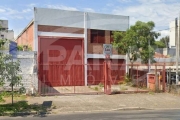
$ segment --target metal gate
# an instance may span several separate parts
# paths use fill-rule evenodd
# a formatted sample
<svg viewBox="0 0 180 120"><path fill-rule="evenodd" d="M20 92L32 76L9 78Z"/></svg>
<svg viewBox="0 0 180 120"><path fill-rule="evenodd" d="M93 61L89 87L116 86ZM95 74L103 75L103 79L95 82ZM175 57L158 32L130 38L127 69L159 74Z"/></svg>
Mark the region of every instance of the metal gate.
<svg viewBox="0 0 180 120"><path fill-rule="evenodd" d="M84 39L68 38L45 38L41 37L39 40L39 45L38 58L39 56L38 63L38 72L39 82L40 82L50 87L67 86L73 86L77 85L80 86L84 85L84 66L82 66L83 62L83 49L82 40ZM74 73L74 69L79 72Z"/></svg>

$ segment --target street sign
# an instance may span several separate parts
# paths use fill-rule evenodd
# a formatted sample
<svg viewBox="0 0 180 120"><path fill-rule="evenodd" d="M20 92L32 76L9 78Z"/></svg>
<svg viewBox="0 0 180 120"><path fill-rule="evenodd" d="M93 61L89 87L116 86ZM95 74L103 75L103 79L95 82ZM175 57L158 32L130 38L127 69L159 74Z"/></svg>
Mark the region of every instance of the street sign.
<svg viewBox="0 0 180 120"><path fill-rule="evenodd" d="M10 41L9 48L9 54L11 54L13 59L16 59L17 57L17 43L13 41Z"/></svg>
<svg viewBox="0 0 180 120"><path fill-rule="evenodd" d="M112 54L112 44L103 44L103 54L106 56L111 56Z"/></svg>

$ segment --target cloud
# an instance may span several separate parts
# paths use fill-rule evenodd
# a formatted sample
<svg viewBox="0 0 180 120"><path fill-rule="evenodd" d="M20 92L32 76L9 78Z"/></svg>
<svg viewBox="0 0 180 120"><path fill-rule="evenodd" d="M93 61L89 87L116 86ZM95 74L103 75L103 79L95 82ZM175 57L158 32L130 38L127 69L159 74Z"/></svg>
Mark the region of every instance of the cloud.
<svg viewBox="0 0 180 120"><path fill-rule="evenodd" d="M70 7L62 5L45 5L49 8L58 9L68 10L77 11L78 9L74 7Z"/></svg>
<svg viewBox="0 0 180 120"><path fill-rule="evenodd" d="M31 12L33 10L29 8L28 8L21 11L24 13Z"/></svg>
<svg viewBox="0 0 180 120"><path fill-rule="evenodd" d="M0 9L0 13L2 13L6 11L5 9Z"/></svg>
<svg viewBox="0 0 180 120"><path fill-rule="evenodd" d="M125 3L131 2L131 0L117 0L118 2Z"/></svg>
<svg viewBox="0 0 180 120"><path fill-rule="evenodd" d="M131 4L131 6L118 7L118 6L113 9L112 13L121 15L130 16L130 25L136 24L134 23L139 20L142 21L146 22L149 21L154 21L156 26L155 28L158 32L158 30L162 30L164 31L160 31L161 35L160 38L165 36L169 35L169 30L165 30L169 28L169 26L170 22L174 20L175 18L179 16L180 4L180 3L176 2L168 2L168 0L150 0L152 1L146 0L136 0L141 4Z"/></svg>
<svg viewBox="0 0 180 120"><path fill-rule="evenodd" d="M163 30L158 32L162 35L161 36L160 35L158 39L160 39L166 36L169 36L169 30Z"/></svg>
<svg viewBox="0 0 180 120"><path fill-rule="evenodd" d="M29 4L26 6L32 8L38 5L35 3L30 3L32 4Z"/></svg>
<svg viewBox="0 0 180 120"><path fill-rule="evenodd" d="M164 0L137 0L139 3L148 4L161 3L166 1Z"/></svg>
<svg viewBox="0 0 180 120"><path fill-rule="evenodd" d="M156 2L156 4L151 4L151 5L144 3L137 5L135 5L127 7L117 7L111 12L113 13L123 15L130 16L130 23L131 25L135 23L136 21L140 20L145 22L150 21L154 21L157 29L162 29L169 28L169 24L174 18L178 16L179 13L178 12L180 8L180 3L176 3L168 4L166 2L162 3L157 3L160 1L164 1L162 0L152 0L152 2ZM148 1L146 0L138 0L141 1Z"/></svg>
<svg viewBox="0 0 180 120"><path fill-rule="evenodd" d="M7 19L9 20L10 19L22 19L26 18L30 16L32 16L32 10L33 10L31 6L31 5L28 7L23 8L25 9L21 8L23 9L16 8L18 9L13 9L9 7L5 6L0 6L0 10L1 16L2 16Z"/></svg>
<svg viewBox="0 0 180 120"><path fill-rule="evenodd" d="M95 10L91 8L84 8L83 10L87 12L95 12Z"/></svg>
<svg viewBox="0 0 180 120"><path fill-rule="evenodd" d="M111 3L108 3L107 2L106 6L110 7L115 5Z"/></svg>

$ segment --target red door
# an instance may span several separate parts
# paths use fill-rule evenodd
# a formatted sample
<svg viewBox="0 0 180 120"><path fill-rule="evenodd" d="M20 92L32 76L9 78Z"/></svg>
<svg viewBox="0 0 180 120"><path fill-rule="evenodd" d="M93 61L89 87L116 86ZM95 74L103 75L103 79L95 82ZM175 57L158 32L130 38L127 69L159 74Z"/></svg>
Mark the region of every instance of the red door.
<svg viewBox="0 0 180 120"><path fill-rule="evenodd" d="M39 80L49 86L72 86L76 85L76 86L80 85L84 85L84 78L83 59L83 49L82 40L84 39L68 38L40 38L38 56L39 54Z"/></svg>
<svg viewBox="0 0 180 120"><path fill-rule="evenodd" d="M103 65L104 59L88 59L88 70L87 75L88 75L87 77L89 86L90 85L98 85L100 83L104 83L104 77L103 79L104 73L104 67ZM121 59L114 59L112 60L111 61L111 75L108 75L109 79L111 79L111 84L118 84L119 81L122 81L125 74L125 60Z"/></svg>

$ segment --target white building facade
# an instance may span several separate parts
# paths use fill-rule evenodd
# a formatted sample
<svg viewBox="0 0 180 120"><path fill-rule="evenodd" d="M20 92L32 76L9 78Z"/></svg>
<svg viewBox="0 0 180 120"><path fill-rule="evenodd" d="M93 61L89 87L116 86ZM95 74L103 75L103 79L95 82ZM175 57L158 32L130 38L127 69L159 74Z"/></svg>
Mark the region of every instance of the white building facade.
<svg viewBox="0 0 180 120"><path fill-rule="evenodd" d="M8 30L8 20L0 20L1 31L0 32L0 37L3 39L14 40L14 31L12 30Z"/></svg>

